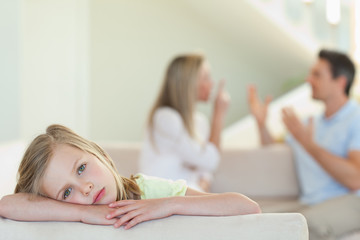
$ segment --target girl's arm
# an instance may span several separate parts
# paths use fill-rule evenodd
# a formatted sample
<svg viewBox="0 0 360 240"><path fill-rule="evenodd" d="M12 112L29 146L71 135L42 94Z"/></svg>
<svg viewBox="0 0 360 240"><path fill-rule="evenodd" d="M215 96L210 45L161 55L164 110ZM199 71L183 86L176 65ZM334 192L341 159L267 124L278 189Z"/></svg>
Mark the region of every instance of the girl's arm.
<svg viewBox="0 0 360 240"><path fill-rule="evenodd" d="M117 209L107 216L108 219L112 219L120 216L120 218L114 225L116 228L126 224L125 229L128 229L141 222L155 219L164 218L175 214L182 215L215 216L226 216L261 213L261 211L257 203L243 195L238 193L232 193L212 194L199 192L190 188L187 189L186 196L179 196L155 199L118 201L111 204L109 206Z"/></svg>
<svg viewBox="0 0 360 240"><path fill-rule="evenodd" d="M241 215L259 213L261 212L259 205L254 201L247 197L239 193L235 193L233 192L217 194L213 193L206 193L200 192L190 188L188 188L185 197L177 197L178 206L176 214L185 215L224 216Z"/></svg>
<svg viewBox="0 0 360 240"><path fill-rule="evenodd" d="M77 221L92 224L110 225L116 223L115 219L109 220L104 217L113 210L105 205L85 205L73 204L59 201L44 197L31 195L26 193L18 193L2 197L0 201L0 216L14 220L27 221Z"/></svg>

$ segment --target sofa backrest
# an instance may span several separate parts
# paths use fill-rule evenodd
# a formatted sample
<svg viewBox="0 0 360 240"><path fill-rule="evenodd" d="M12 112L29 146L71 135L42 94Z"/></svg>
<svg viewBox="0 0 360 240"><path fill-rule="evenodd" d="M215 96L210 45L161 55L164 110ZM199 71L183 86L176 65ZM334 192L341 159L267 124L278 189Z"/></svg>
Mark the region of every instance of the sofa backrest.
<svg viewBox="0 0 360 240"><path fill-rule="evenodd" d="M299 193L298 181L297 181L294 163L290 149L284 145L275 145L259 149L243 149L225 148L222 152L222 159L218 169L215 174L213 183L211 187L211 192L239 192L251 197L259 198L264 197L297 197ZM16 182L16 174L19 163L27 144L18 141L13 143L0 145L0 159L2 162L2 167L0 173L0 197L13 192ZM139 172L138 161L141 149L141 144L107 143L101 145L109 154L113 158L119 172L122 176L128 176Z"/></svg>
<svg viewBox="0 0 360 240"><path fill-rule="evenodd" d="M243 149L225 148L222 152L222 159L218 169L215 174L213 183L211 187L211 192L239 192L251 197L297 197L299 193L299 188L291 151L286 145L281 144L257 149ZM141 148L141 144L105 143L101 145L113 159L120 174L127 177L131 175L139 172L138 161Z"/></svg>
<svg viewBox="0 0 360 240"><path fill-rule="evenodd" d="M114 161L118 171L122 176L129 177L133 174L135 174L139 172L139 168L138 164L141 148L141 144L133 143L135 144L115 143L103 143L99 145L111 156L111 157Z"/></svg>
<svg viewBox="0 0 360 240"><path fill-rule="evenodd" d="M281 144L277 144L266 147L254 149L224 149L222 153L222 159L218 169L215 174L213 183L211 188L212 192L223 192L232 191L239 192L251 197L263 198L280 197L289 198L298 197L300 191L291 149L287 145Z"/></svg>

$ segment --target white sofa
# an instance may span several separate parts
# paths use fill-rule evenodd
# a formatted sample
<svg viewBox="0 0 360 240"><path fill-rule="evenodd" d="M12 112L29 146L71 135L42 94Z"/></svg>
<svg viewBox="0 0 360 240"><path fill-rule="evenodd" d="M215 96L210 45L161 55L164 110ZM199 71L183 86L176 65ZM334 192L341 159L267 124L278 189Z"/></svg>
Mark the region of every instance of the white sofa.
<svg viewBox="0 0 360 240"><path fill-rule="evenodd" d="M218 217L174 216L164 219L142 223L130 230L116 229L110 226L99 226L70 222L21 222L0 218L0 239L93 239L205 239L209 240L222 239L286 240L308 240L308 234L306 220L301 214L293 213L266 213L242 216ZM295 198L298 191L296 180L291 173L287 174L277 174L278 169L273 169L273 164L267 164L265 160L275 161L279 164L285 164L283 168L292 168L292 162L284 159L290 158L290 154L286 149L278 148L263 150L224 150L223 159L213 185L213 191L219 192L226 191L238 191L250 196L269 199L278 198ZM0 162L5 164L6 168L0 171L0 196L11 193L15 183L16 168L25 145L20 143L0 147ZM107 144L102 145L115 161L120 173L127 176L138 171L137 162L139 151L139 145ZM269 206L273 206L271 200Z"/></svg>
<svg viewBox="0 0 360 240"><path fill-rule="evenodd" d="M288 213L299 205L298 199L300 192L292 153L290 148L283 144L278 144L262 148L251 149L225 148L222 153L222 160L216 173L211 189L212 192L222 192L233 191L242 193L257 201L260 205L263 213L270 213L281 212L287 214L273 216L272 229L277 229L277 226L283 226L285 220L285 216L292 214ZM121 144L111 144L107 143L102 145L106 150L116 161L119 172L127 176L134 172L138 172L138 167L137 162L140 146L136 144L125 145ZM360 232L355 232L342 237L337 240L360 240ZM280 239L283 233L279 233L274 239ZM261 239L272 239L270 238L258 238ZM253 239L259 239L255 237Z"/></svg>

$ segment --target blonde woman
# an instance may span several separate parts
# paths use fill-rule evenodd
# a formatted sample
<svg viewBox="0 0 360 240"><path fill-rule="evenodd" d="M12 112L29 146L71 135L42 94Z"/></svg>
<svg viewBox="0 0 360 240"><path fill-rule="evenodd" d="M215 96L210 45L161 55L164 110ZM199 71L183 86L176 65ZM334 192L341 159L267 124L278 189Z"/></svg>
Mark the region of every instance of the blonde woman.
<svg viewBox="0 0 360 240"><path fill-rule="evenodd" d="M208 194L188 188L183 180L173 181L138 174L130 179L118 175L114 163L108 154L98 145L83 138L64 126L58 125L48 126L46 133L35 138L26 151L19 168L18 175L18 182L14 194L3 197L0 202L0 216L14 220L29 221L79 221L91 224L112 225L116 227L125 226L126 230L141 222L166 217L174 214L187 215L211 215L216 216L248 214L261 212L258 205L248 198L238 193Z"/></svg>
<svg viewBox="0 0 360 240"><path fill-rule="evenodd" d="M209 65L202 55L193 54L176 56L169 65L167 69L163 83L156 101L150 112L146 134L140 159L140 171L146 174L171 179L185 179L188 185L197 190L208 191L213 171L217 168L219 162L220 138L224 118L229 102L229 97L224 88L224 81L221 82L215 98L210 129L206 117L196 111L196 102L208 102L213 84L211 78Z"/></svg>

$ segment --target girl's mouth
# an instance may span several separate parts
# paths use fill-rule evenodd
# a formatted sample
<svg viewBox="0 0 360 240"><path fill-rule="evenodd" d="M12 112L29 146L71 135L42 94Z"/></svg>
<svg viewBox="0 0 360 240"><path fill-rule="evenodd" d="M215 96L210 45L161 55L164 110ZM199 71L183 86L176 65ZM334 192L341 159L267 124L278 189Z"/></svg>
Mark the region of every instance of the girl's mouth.
<svg viewBox="0 0 360 240"><path fill-rule="evenodd" d="M94 204L100 200L101 200L101 199L105 194L105 188L102 188L99 192L98 191L96 195L95 193L93 200L93 204Z"/></svg>

